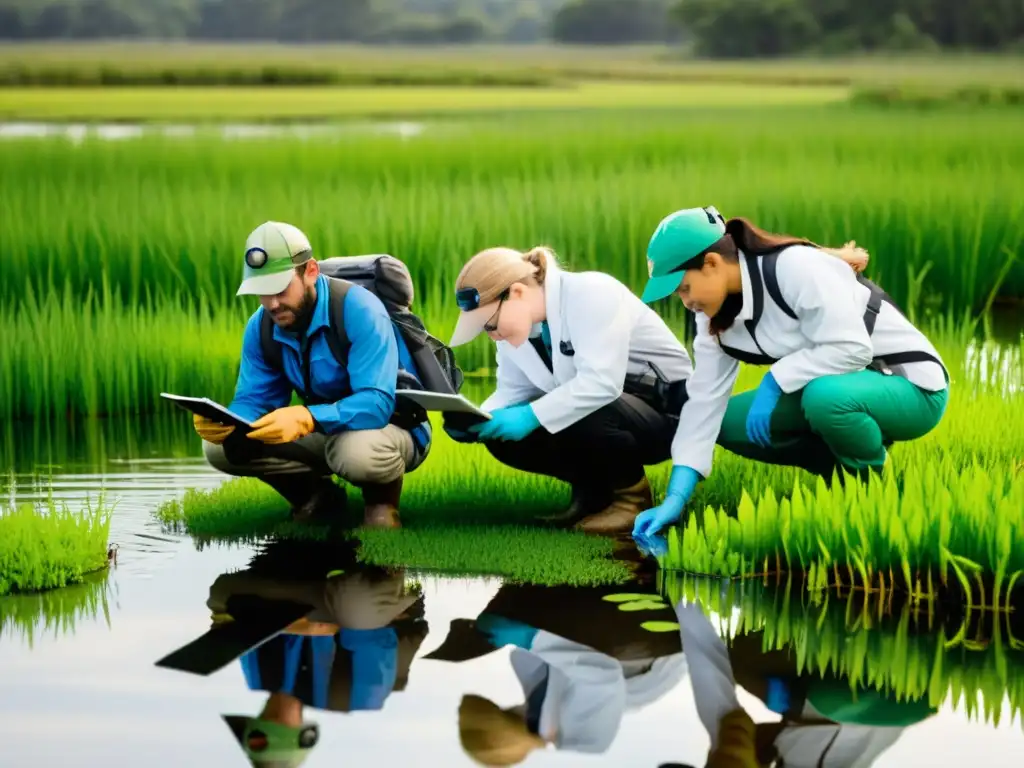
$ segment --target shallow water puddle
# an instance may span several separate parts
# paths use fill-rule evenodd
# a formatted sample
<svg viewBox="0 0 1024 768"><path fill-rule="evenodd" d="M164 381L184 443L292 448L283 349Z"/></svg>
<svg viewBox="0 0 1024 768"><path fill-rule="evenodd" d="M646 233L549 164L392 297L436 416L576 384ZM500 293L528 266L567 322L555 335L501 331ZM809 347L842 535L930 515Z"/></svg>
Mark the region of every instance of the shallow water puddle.
<svg viewBox="0 0 1024 768"><path fill-rule="evenodd" d="M468 751L499 748L529 765L704 766L716 717L739 705L765 734L781 718L765 704L842 720L792 726L773 738L790 765L815 765L822 750L832 742L828 765L853 765L852 756L875 755L859 765L1014 766L1024 761L1024 730L1005 713L998 727L984 720L984 706L970 719L952 696L932 708L913 680L956 680L998 708L1003 697L1020 707L1021 652L951 648L936 673L935 634L908 632L896 619L835 637L846 610L842 605L801 607L800 594L786 600L751 584L728 591L721 581L686 590L668 585L663 598L651 577L610 588L513 586L494 579L452 579L362 567L337 545L290 543L264 548L181 548L172 565L145 579L118 570L79 601L73 625L41 627L74 601L72 591L21 599L20 622L4 621L0 634L0 736L6 765L51 764L73 755L76 766L109 766L145 759L147 766L249 764L229 721L253 748L299 743L301 731L281 724L311 723L304 767L368 761L383 765L474 766ZM851 696L848 674L863 662L879 681L896 679L891 669L907 669L899 701L862 680L858 696ZM538 750L527 728L534 690L546 674L538 728L556 733L558 745ZM796 667L801 652L846 672L830 680ZM888 649L893 659L864 658L860 650ZM10 617L13 600L0 600L0 616Z"/></svg>
<svg viewBox="0 0 1024 768"><path fill-rule="evenodd" d="M301 139L358 134L394 135L404 140L419 137L427 127L424 123L411 121L371 122L354 121L344 122L305 123L299 122L261 124L257 123L212 123L208 125L174 124L43 122L13 121L0 123L0 139L19 140L31 138L64 138L76 144L92 138L108 141L121 141L156 136L164 138L192 139L201 134L217 136L224 139L261 139L270 138Z"/></svg>

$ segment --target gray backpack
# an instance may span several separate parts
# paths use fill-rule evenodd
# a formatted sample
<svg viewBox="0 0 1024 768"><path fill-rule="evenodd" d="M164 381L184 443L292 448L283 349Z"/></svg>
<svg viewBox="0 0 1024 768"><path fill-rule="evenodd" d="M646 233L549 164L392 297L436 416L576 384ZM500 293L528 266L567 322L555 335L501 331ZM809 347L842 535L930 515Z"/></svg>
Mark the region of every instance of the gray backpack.
<svg viewBox="0 0 1024 768"><path fill-rule="evenodd" d="M449 394L458 394L463 383L463 373L457 366L452 349L429 333L421 319L411 309L414 293L411 276L405 264L395 257L383 253L363 256L334 257L319 261L320 272L328 278L330 291L329 310L330 321L325 340L338 363L347 367L348 353L351 344L344 327L345 298L351 285L361 285L380 299L405 342L419 374L399 369L397 389L414 389ZM281 346L273 340L273 321L268 313L263 313L261 327L261 346L265 362L275 370L283 370ZM306 358L303 367L305 387L298 393L307 404L317 401L309 386L309 366Z"/></svg>

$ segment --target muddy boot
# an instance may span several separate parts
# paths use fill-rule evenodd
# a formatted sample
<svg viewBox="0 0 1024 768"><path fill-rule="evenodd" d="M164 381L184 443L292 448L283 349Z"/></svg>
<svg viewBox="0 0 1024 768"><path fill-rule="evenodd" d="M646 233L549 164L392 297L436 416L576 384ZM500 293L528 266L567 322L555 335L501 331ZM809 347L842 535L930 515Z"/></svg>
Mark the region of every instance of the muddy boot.
<svg viewBox="0 0 1024 768"><path fill-rule="evenodd" d="M365 508L363 524L368 527L383 528L400 528L401 524L398 510L403 482L403 476L387 484L367 484L362 487Z"/></svg>
<svg viewBox="0 0 1024 768"><path fill-rule="evenodd" d="M641 481L631 487L613 491L611 503L602 510L585 518L576 525L576 529L587 533L606 534L631 533L635 520L639 513L654 506L651 489L645 474Z"/></svg>
<svg viewBox="0 0 1024 768"><path fill-rule="evenodd" d="M543 524L554 526L570 526L588 516L596 513L606 507L612 496L607 492L599 494L591 490L573 486L570 504L563 510L548 515L538 515L536 519Z"/></svg>

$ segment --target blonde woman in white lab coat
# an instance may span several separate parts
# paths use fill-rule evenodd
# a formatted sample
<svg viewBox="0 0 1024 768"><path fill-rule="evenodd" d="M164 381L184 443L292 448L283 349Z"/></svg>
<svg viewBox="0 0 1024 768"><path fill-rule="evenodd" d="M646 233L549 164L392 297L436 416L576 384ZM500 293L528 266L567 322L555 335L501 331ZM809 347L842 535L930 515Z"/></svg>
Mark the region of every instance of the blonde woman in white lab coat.
<svg viewBox="0 0 1024 768"><path fill-rule="evenodd" d="M664 503L638 516L633 536L646 538L678 519L697 482L710 474L715 443L741 456L771 464L795 465L829 478L838 470L863 475L883 468L889 444L920 438L939 424L947 405L949 376L935 348L878 287L861 276L844 258L826 258L819 247L803 239L766 233L742 218L726 220L713 207L680 210L664 218L651 237L647 253L650 278L642 298L649 303L676 294L696 316L695 365L672 451L673 469ZM771 366L758 388L734 396L732 392L741 362Z"/></svg>
<svg viewBox="0 0 1024 768"><path fill-rule="evenodd" d="M525 253L510 248L496 247L479 252L466 263L456 281L456 300L461 311L450 346L465 344L484 331L496 343L497 387L481 406L494 415L486 423L460 426L453 415L446 416L445 429L452 438L464 442L482 441L499 461L521 470L559 478L573 487L573 501L562 519L592 533L630 533L637 514L654 503L644 467L667 460L692 367L686 349L660 317L614 277L600 272L572 272L561 270L551 250L540 246Z"/></svg>

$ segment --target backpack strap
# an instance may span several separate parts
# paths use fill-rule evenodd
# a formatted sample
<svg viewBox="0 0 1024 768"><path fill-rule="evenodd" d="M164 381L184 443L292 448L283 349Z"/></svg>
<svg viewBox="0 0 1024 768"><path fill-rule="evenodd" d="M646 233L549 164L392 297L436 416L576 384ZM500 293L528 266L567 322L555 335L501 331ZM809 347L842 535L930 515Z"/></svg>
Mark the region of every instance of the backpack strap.
<svg viewBox="0 0 1024 768"><path fill-rule="evenodd" d="M326 335L328 345L334 357L339 363L347 368L348 354L351 344L345 328L344 319L344 311L345 299L352 283L344 279L328 277L329 295L329 329Z"/></svg>
<svg viewBox="0 0 1024 768"><path fill-rule="evenodd" d="M260 344L263 358L265 363L272 369L278 372L283 372L283 358L280 345L273 338L273 330L274 326L273 321L269 313L263 308L260 325Z"/></svg>
<svg viewBox="0 0 1024 768"><path fill-rule="evenodd" d="M794 320L798 319L795 313L782 296L777 277L777 262L780 251L774 251L761 257L761 262L763 270L764 284L769 295L779 308L788 316Z"/></svg>
<svg viewBox="0 0 1024 768"><path fill-rule="evenodd" d="M774 362L774 358L770 358L761 346L756 337L756 327L763 313L764 302L762 276L757 257L744 254L751 283L751 290L753 301L753 310L751 319L745 321L744 325L764 359Z"/></svg>

